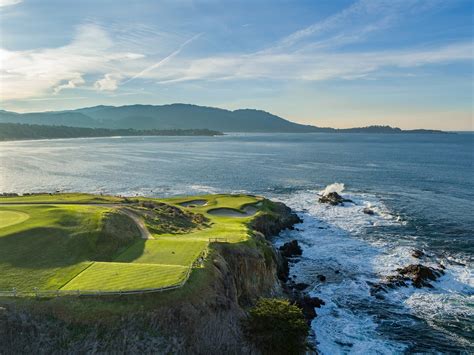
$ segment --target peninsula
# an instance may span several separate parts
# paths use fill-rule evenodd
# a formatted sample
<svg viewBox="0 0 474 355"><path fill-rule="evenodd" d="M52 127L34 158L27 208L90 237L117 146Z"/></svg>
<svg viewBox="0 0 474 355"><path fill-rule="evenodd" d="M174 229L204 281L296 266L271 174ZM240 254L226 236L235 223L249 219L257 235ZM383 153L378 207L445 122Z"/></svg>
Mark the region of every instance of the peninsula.
<svg viewBox="0 0 474 355"><path fill-rule="evenodd" d="M19 140L48 139L73 138L105 137L124 136L214 136L223 135L223 133L206 129L170 129L166 130L150 129L145 130L127 129L88 128L82 127L57 126L51 125L24 124L12 123L0 123L0 141Z"/></svg>
<svg viewBox="0 0 474 355"><path fill-rule="evenodd" d="M133 198L75 193L29 194L20 195L4 193L0 197L0 352L16 351L49 352L68 344L67 352L86 351L99 344L98 352L142 351L187 352L209 353L246 351L250 352L305 349L308 323L315 316L314 307L322 305L319 300L287 292L288 268L287 251L281 253L272 246L268 238L300 222L299 217L283 204L253 195L210 195L161 199L141 197ZM140 328L140 340L134 335Z"/></svg>

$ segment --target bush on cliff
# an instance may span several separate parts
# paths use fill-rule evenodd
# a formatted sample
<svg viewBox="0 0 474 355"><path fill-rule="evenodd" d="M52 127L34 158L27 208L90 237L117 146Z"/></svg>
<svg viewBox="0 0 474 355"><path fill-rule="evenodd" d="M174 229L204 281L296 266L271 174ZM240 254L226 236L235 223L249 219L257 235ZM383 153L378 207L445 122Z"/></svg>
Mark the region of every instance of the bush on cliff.
<svg viewBox="0 0 474 355"><path fill-rule="evenodd" d="M287 300L282 299L262 298L257 303L249 312L249 316L244 322L244 327L245 335L265 354L299 354L304 352L306 348L306 338L308 334L309 328L306 322L301 309Z"/></svg>

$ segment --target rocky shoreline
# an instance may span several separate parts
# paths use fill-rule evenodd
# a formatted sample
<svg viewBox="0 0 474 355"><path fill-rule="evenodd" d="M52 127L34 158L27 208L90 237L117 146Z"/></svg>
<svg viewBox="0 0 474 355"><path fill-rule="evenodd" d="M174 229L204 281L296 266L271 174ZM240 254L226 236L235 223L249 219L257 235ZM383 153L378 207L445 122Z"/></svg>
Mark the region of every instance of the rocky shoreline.
<svg viewBox="0 0 474 355"><path fill-rule="evenodd" d="M309 285L304 283L296 283L289 278L290 263L298 262L298 257L302 255L302 250L297 240L292 240L274 251L278 256L278 277L285 295L292 302L301 308L308 324L317 316L315 308L319 308L326 303L318 297L311 297L305 291ZM282 231L286 229L294 230L294 226L302 222L301 218L288 207L282 203L276 203L278 214L278 218L272 220L267 216L263 216L255 220L253 224L253 228L261 233L269 240L274 236L278 235Z"/></svg>

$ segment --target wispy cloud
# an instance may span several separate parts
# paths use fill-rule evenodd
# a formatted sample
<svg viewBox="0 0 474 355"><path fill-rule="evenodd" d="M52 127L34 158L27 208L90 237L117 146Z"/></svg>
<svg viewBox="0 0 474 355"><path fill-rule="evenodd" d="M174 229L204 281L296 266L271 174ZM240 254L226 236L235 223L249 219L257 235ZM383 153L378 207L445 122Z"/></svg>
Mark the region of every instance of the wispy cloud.
<svg viewBox="0 0 474 355"><path fill-rule="evenodd" d="M416 48L398 51L351 52L349 56L347 53L303 53L281 54L262 54L214 57L192 60L178 60L166 67L163 71L154 73L154 77L164 83L203 79L214 80L228 80L235 79L240 80L262 78L276 80L294 80L317 81L336 79L354 79L364 77L381 69L388 68L403 68L414 67L428 64L445 63L459 61L472 60L474 45L470 42L425 49Z"/></svg>
<svg viewBox="0 0 474 355"><path fill-rule="evenodd" d="M312 48L319 47L335 47L364 40L372 34L387 29L395 24L406 16L419 12L420 13L436 6L441 0L359 0L338 12L312 24L296 31L284 37L265 51L270 51L289 50L293 48L299 50L308 46Z"/></svg>
<svg viewBox="0 0 474 355"><path fill-rule="evenodd" d="M121 51L114 47L114 42L104 30L94 25L84 25L79 27L76 35L70 44L57 48L50 48L21 51L0 50L0 78L2 82L0 89L0 95L3 100L20 99L40 96L47 94L58 93L65 89L76 88L85 84L84 75L100 74L120 71L122 66L142 58L142 54Z"/></svg>
<svg viewBox="0 0 474 355"><path fill-rule="evenodd" d="M173 58L177 56L183 49L186 46L190 43L198 38L203 34L201 33L200 33L187 40L183 43L174 51L173 52L154 64L149 66L130 78L122 83L122 85L143 76L164 65L169 62Z"/></svg>

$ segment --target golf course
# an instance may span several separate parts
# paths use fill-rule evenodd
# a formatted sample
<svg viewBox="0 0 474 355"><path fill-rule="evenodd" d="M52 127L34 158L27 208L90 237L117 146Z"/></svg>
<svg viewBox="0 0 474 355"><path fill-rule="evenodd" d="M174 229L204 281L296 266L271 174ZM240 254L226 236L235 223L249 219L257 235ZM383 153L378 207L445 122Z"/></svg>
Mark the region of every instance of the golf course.
<svg viewBox="0 0 474 355"><path fill-rule="evenodd" d="M14 291L20 295L32 295L43 292L90 294L151 291L183 286L193 269L203 267L210 243L238 243L246 241L250 236L249 224L254 217L266 209L266 200L260 197L244 195L210 195L161 199L139 197L131 198L73 193L63 193L0 197L0 292Z"/></svg>

